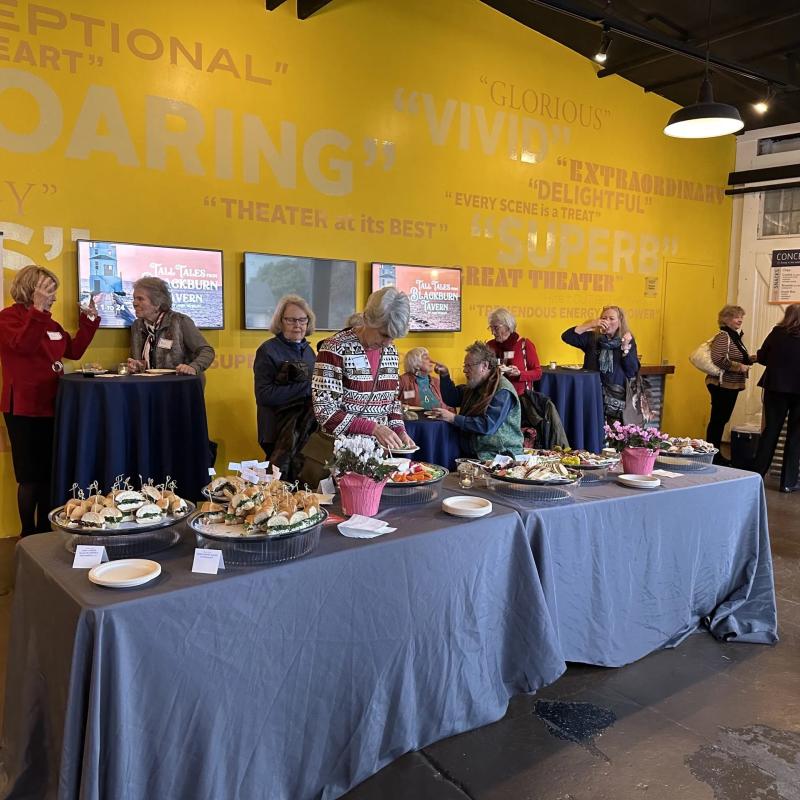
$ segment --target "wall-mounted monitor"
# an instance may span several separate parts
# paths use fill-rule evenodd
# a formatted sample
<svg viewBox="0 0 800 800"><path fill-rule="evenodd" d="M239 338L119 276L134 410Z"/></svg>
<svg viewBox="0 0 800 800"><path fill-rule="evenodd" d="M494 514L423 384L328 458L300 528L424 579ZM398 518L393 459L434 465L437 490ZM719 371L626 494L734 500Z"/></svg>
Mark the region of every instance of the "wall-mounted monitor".
<svg viewBox="0 0 800 800"><path fill-rule="evenodd" d="M419 266L372 262L372 292L388 286L394 286L409 295L411 306L411 319L410 330L418 332L448 332L461 330L461 270L457 268L450 268Z"/></svg>
<svg viewBox="0 0 800 800"><path fill-rule="evenodd" d="M356 311L356 265L354 261L249 252L244 252L244 312L246 329L268 330L277 305L283 295L295 294L305 299L314 311L316 318L316 327L320 330L340 330L349 316Z"/></svg>
<svg viewBox="0 0 800 800"><path fill-rule="evenodd" d="M135 319L132 302L133 285L139 278L149 276L162 278L170 287L173 309L190 317L200 329L220 329L224 327L223 301L223 259L221 250L171 247L106 241L77 240L80 303L85 304L92 294L101 316L101 328L128 328Z"/></svg>

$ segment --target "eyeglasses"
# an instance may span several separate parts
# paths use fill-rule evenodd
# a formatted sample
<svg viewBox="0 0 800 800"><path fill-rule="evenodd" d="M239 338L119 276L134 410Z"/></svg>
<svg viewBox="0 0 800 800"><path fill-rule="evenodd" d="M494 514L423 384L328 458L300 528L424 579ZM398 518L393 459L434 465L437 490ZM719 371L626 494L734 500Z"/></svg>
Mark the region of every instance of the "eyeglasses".
<svg viewBox="0 0 800 800"><path fill-rule="evenodd" d="M483 363L485 363L481 361L477 362L471 362L465 361L463 367L466 370L470 370L479 366Z"/></svg>
<svg viewBox="0 0 800 800"><path fill-rule="evenodd" d="M307 325L309 321L309 317L296 318L298 317L283 317L283 321L289 324Z"/></svg>
<svg viewBox="0 0 800 800"><path fill-rule="evenodd" d="M493 331L501 330L502 329L508 327L502 324L494 324L488 326L488 330Z"/></svg>

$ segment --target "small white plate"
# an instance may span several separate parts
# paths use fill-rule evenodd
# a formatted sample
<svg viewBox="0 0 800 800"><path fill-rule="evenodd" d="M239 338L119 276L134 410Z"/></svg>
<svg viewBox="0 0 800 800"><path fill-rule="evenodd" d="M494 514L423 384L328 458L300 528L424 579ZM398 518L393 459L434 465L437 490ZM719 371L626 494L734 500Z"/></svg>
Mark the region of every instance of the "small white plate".
<svg viewBox="0 0 800 800"><path fill-rule="evenodd" d="M451 515L471 518L484 516L492 512L492 504L489 500L479 497L465 495L445 498L442 502L442 510Z"/></svg>
<svg viewBox="0 0 800 800"><path fill-rule="evenodd" d="M161 572L161 565L157 562L146 559L123 559L104 563L94 567L88 573L89 581L99 585L114 588L126 588L138 586L148 582L159 576Z"/></svg>
<svg viewBox="0 0 800 800"><path fill-rule="evenodd" d="M424 407L413 405L408 405L404 407L408 410L416 412L423 411L425 410Z"/></svg>
<svg viewBox="0 0 800 800"><path fill-rule="evenodd" d="M631 488L652 489L658 488L661 484L661 479L650 475L624 474L616 476L616 481L620 484Z"/></svg>
<svg viewBox="0 0 800 800"><path fill-rule="evenodd" d="M412 448L401 448L397 449L391 448L385 448L389 452L393 454L399 454L404 455L411 454L418 451L420 448L419 446L415 446Z"/></svg>
<svg viewBox="0 0 800 800"><path fill-rule="evenodd" d="M158 375L175 374L177 369L159 368L153 368L145 370L145 374Z"/></svg>

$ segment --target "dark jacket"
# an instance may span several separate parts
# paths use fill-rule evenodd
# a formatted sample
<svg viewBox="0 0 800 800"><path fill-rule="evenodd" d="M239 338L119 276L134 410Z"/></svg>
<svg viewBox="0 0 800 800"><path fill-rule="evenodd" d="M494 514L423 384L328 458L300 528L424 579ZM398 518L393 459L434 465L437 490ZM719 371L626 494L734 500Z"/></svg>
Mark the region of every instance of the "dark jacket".
<svg viewBox="0 0 800 800"><path fill-rule="evenodd" d="M269 444L275 441L277 435L276 424L276 413L282 408L311 397L311 379L316 358L313 349L307 340L297 343L289 342L280 334L260 345L257 351L254 364L254 387L257 406L257 422L259 443Z"/></svg>
<svg viewBox="0 0 800 800"><path fill-rule="evenodd" d="M619 385L625 385L627 379L633 378L638 372L640 366L635 339L631 339L631 346L627 355L623 356L621 348L612 349L612 353L614 369L611 373L600 373L601 382ZM584 369L598 371L599 349L597 345L598 335L591 331L578 334L572 327L563 332L561 337L564 342L584 351Z"/></svg>
<svg viewBox="0 0 800 800"><path fill-rule="evenodd" d="M767 367L758 383L760 387L771 391L795 394L800 394L800 336L789 335L784 327L775 326L758 350L757 362Z"/></svg>

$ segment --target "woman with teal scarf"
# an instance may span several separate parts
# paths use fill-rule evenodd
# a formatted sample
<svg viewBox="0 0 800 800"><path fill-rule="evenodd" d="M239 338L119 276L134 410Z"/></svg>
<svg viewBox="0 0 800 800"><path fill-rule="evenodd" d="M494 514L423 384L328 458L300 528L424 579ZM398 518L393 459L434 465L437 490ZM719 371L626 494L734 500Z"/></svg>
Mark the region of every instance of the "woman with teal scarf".
<svg viewBox="0 0 800 800"><path fill-rule="evenodd" d="M621 420L625 409L627 380L636 376L640 367L635 340L627 324L624 313L619 306L605 306L599 317L564 331L561 340L584 351L584 369L599 371L603 390L604 412L607 421Z"/></svg>
<svg viewBox="0 0 800 800"><path fill-rule="evenodd" d="M439 377L434 374L435 363L431 359L427 349L423 347L416 347L407 353L404 360L405 372L400 377L399 389L401 404L419 407L427 410L442 407L449 409L442 399Z"/></svg>

